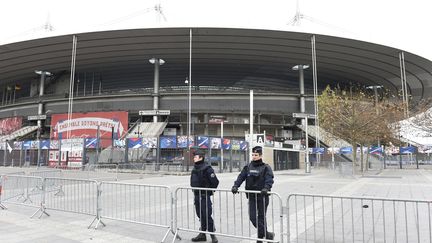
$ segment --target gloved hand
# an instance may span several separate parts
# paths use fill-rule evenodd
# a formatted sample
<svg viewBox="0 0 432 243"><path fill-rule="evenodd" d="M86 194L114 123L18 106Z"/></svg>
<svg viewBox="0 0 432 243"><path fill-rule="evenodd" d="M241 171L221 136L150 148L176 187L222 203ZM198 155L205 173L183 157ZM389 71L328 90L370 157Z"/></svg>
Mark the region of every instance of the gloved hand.
<svg viewBox="0 0 432 243"><path fill-rule="evenodd" d="M239 187L233 186L231 190L232 193L234 194L238 193L238 188Z"/></svg>
<svg viewBox="0 0 432 243"><path fill-rule="evenodd" d="M261 190L261 194L264 195L268 195L269 189L265 188L264 188Z"/></svg>

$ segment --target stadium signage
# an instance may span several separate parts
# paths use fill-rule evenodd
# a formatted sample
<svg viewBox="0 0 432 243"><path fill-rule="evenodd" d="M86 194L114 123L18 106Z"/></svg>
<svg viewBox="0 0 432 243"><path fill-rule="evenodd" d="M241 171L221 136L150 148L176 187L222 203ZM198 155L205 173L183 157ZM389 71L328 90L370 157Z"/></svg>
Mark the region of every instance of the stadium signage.
<svg viewBox="0 0 432 243"><path fill-rule="evenodd" d="M33 116L29 116L28 115L27 120L31 121L34 120L44 120L46 119L46 115L31 115Z"/></svg>
<svg viewBox="0 0 432 243"><path fill-rule="evenodd" d="M154 116L155 115L170 115L170 110L140 110L139 113L139 115L143 116L146 115L150 115L148 116L152 115Z"/></svg>

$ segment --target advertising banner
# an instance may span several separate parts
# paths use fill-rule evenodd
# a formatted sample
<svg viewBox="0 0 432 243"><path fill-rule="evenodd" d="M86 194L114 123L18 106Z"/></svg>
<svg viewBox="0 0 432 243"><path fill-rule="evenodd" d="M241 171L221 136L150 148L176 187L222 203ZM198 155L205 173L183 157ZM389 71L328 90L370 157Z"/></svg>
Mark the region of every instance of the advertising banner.
<svg viewBox="0 0 432 243"><path fill-rule="evenodd" d="M240 141L238 140L231 140L232 146L232 150L240 150Z"/></svg>
<svg viewBox="0 0 432 243"><path fill-rule="evenodd" d="M371 148L370 146L369 153L372 154L382 154L383 150L382 147L378 146L372 146Z"/></svg>
<svg viewBox="0 0 432 243"><path fill-rule="evenodd" d="M240 142L239 140L240 150L244 151L248 149L248 142L246 141L241 140Z"/></svg>
<svg viewBox="0 0 432 243"><path fill-rule="evenodd" d="M111 145L111 138L117 139L127 132L128 126L128 112L124 111L118 111L114 112L99 112L77 113L72 113L72 119L68 120L68 114L53 114L51 120L51 138L53 139L86 138L96 138L98 137L102 139L101 147L105 148Z"/></svg>
<svg viewBox="0 0 432 243"><path fill-rule="evenodd" d="M400 153L403 154L412 154L416 152L416 148L412 146L407 146L409 147L400 147Z"/></svg>
<svg viewBox="0 0 432 243"><path fill-rule="evenodd" d="M352 151L352 147L341 147L339 151L341 155L342 154L352 154L353 150Z"/></svg>
<svg viewBox="0 0 432 243"><path fill-rule="evenodd" d="M209 137L203 136L198 136L197 141L199 149L200 148L209 148Z"/></svg>
<svg viewBox="0 0 432 243"><path fill-rule="evenodd" d="M187 148L187 136L177 136L177 147L180 148ZM193 147L194 145L194 138L195 137L191 136L189 138L189 147Z"/></svg>
<svg viewBox="0 0 432 243"><path fill-rule="evenodd" d="M222 145L224 150L230 150L231 148L231 140L229 139L224 138L223 140L223 144Z"/></svg>
<svg viewBox="0 0 432 243"><path fill-rule="evenodd" d="M167 148L175 148L177 147L176 140L176 136L161 136L160 139L160 148L164 149Z"/></svg>
<svg viewBox="0 0 432 243"><path fill-rule="evenodd" d="M156 148L157 146L157 137L144 137L146 138L142 138L142 146L145 148Z"/></svg>
<svg viewBox="0 0 432 243"><path fill-rule="evenodd" d="M128 148L130 149L134 149L141 148L143 146L142 143L142 139L140 138L129 138L128 141Z"/></svg>
<svg viewBox="0 0 432 243"><path fill-rule="evenodd" d="M213 138L215 137L211 138L211 149L221 149L221 138Z"/></svg>
<svg viewBox="0 0 432 243"><path fill-rule="evenodd" d="M22 127L22 117L13 117L9 118L6 118L0 119L0 136L7 135L8 135Z"/></svg>
<svg viewBox="0 0 432 243"><path fill-rule="evenodd" d="M325 148L321 147L312 147L310 153L313 154L324 154L325 152Z"/></svg>

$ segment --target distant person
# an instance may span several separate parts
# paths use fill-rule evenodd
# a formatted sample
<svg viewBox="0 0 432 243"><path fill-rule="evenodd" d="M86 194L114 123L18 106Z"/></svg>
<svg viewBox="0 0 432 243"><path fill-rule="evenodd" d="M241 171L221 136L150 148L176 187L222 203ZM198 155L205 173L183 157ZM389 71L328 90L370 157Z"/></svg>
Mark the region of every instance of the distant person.
<svg viewBox="0 0 432 243"><path fill-rule="evenodd" d="M273 178L274 178L273 172L270 166L262 161L262 146L257 146L252 149L252 161L242 169L231 190L233 194L238 193L238 189L244 181L246 181L245 190L258 191L261 193L247 193L249 204L249 219L258 231L258 238L273 240L274 238L274 233L267 231L266 213L269 202L269 193L274 182ZM257 243L262 243L262 241L257 241Z"/></svg>
<svg viewBox="0 0 432 243"><path fill-rule="evenodd" d="M198 150L193 153L194 168L191 172L190 183L191 187L208 188L217 188L219 181L212 167L204 162L205 154L202 150ZM193 190L194 194L194 200L195 210L197 215L200 220L200 230L202 231L215 232L214 221L212 215L212 205L211 196L213 195L213 191L209 190ZM206 241L206 234L200 232L197 236L191 239L194 242L202 241ZM218 241L217 237L213 234L210 234L212 243L217 243Z"/></svg>

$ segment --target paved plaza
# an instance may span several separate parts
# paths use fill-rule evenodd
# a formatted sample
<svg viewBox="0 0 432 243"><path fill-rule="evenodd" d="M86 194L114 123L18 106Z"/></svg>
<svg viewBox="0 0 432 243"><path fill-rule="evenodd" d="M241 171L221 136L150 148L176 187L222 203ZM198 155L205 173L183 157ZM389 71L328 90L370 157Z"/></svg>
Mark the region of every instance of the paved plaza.
<svg viewBox="0 0 432 243"><path fill-rule="evenodd" d="M47 210L50 216L43 216L39 219L29 217L35 212L35 208L9 204L5 203L7 210L0 210L0 228L1 242L33 243L58 242L66 243L81 242L160 242L166 230L150 226L105 219L106 227L100 227L96 230L86 228L95 217L51 210ZM432 200L432 171L420 169L411 169L407 170L389 169L380 173L372 172L362 176L340 176L337 172L324 169L316 169L310 174L305 175L303 170L275 171L275 181L273 192L277 192L285 202L289 194L296 193L305 193L338 196L375 197L427 200ZM143 174L139 176L135 174L123 174L120 178L123 182L145 184L165 185L173 188L189 186L189 177L186 173L182 175L166 175L154 174ZM239 173L228 173L218 174L220 181L220 188L230 188ZM196 233L181 232L180 235L183 239L176 242L190 242L190 238ZM9 168L0 168L0 173L9 173L14 171L33 170L31 169ZM219 242L250 242L221 237ZM171 243L172 237L171 233L166 241Z"/></svg>

